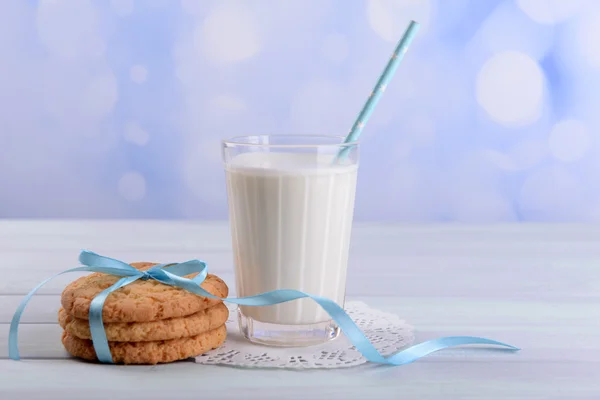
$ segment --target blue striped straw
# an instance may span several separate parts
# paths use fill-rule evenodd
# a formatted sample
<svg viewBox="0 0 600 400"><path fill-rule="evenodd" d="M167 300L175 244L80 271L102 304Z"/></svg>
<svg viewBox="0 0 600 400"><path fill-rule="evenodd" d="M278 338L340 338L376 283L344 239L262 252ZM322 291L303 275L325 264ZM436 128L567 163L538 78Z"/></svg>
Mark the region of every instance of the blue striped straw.
<svg viewBox="0 0 600 400"><path fill-rule="evenodd" d="M397 68L402 60L419 28L420 24L412 20L397 45L391 58L379 78L374 88L359 114L351 129L345 139L343 143L349 143L357 140L389 82L392 78ZM337 159L345 156L350 150L352 146L345 146L338 154Z"/></svg>

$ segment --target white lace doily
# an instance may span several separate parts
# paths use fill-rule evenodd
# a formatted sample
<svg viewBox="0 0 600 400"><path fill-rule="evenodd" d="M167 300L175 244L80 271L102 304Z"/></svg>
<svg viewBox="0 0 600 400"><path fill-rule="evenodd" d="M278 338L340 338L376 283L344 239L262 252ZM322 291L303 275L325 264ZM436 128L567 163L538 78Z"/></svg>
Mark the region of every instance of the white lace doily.
<svg viewBox="0 0 600 400"><path fill-rule="evenodd" d="M351 367L365 363L366 359L357 351L343 333L336 339L321 345L306 347L287 348L264 346L251 343L242 336L237 325L237 307L228 305L230 309L230 317L227 323L228 336L224 345L203 355L196 357L196 362L201 364L224 365L242 367L303 369ZM371 308L365 303L353 301L346 304L346 311L382 355L389 355L414 342L413 328L395 315Z"/></svg>

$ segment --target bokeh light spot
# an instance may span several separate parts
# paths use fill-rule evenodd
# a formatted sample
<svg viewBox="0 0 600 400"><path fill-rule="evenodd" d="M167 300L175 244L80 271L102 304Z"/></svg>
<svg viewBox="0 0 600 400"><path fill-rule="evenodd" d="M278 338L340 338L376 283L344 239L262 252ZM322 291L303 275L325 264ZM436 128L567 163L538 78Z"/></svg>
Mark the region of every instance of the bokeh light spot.
<svg viewBox="0 0 600 400"><path fill-rule="evenodd" d="M432 12L432 4L430 0L369 0L367 3L367 16L370 27L383 39L390 42L397 42L406 28L410 20L417 20L422 26L420 30L422 35L427 30Z"/></svg>
<svg viewBox="0 0 600 400"><path fill-rule="evenodd" d="M134 171L128 171L119 178L118 185L118 191L121 196L128 201L132 202L136 202L141 200L145 197L146 193L146 181L143 175L138 172Z"/></svg>
<svg viewBox="0 0 600 400"><path fill-rule="evenodd" d="M51 0L40 0L36 14L36 28L41 43L53 54L63 59L73 60L89 54L89 44L96 41L98 12L89 0L79 0L75 2Z"/></svg>
<svg viewBox="0 0 600 400"><path fill-rule="evenodd" d="M212 100L212 107L221 111L227 111L235 113L243 112L247 110L247 105L243 98L238 95L234 94L222 94L215 96Z"/></svg>
<svg viewBox="0 0 600 400"><path fill-rule="evenodd" d="M600 43L600 8L596 8L591 12L587 14L581 19L577 25L576 36L574 42L570 45L575 47L578 51L578 56L583 57L583 59L587 65L593 68L600 68L600 46L597 44Z"/></svg>
<svg viewBox="0 0 600 400"><path fill-rule="evenodd" d="M144 146L148 143L149 139L149 134L136 122L128 122L125 126L124 133L123 135L125 140L130 143L134 144L138 146Z"/></svg>
<svg viewBox="0 0 600 400"><path fill-rule="evenodd" d="M138 64L133 66L130 69L130 78L131 78L133 82L140 84L145 82L148 78L149 72L148 74L148 69L143 65Z"/></svg>
<svg viewBox="0 0 600 400"><path fill-rule="evenodd" d="M544 168L534 170L526 177L519 194L519 204L525 220L538 220L553 221L574 220L578 219L583 210L582 198L582 187L578 180L570 173L566 170L557 166L549 166Z"/></svg>
<svg viewBox="0 0 600 400"><path fill-rule="evenodd" d="M482 151L482 157L491 162L495 166L502 170L509 171L514 171L518 169L513 159L508 155L499 151L491 149L487 149Z"/></svg>
<svg viewBox="0 0 600 400"><path fill-rule="evenodd" d="M222 5L217 5L197 28L194 33L194 41L203 51L208 59L215 63L229 63L238 62L252 57L258 53L261 47L261 41L257 24L253 14L244 8L241 3Z"/></svg>
<svg viewBox="0 0 600 400"><path fill-rule="evenodd" d="M118 87L116 77L111 73L101 75L93 78L85 89L82 105L82 111L89 117L100 119L111 113L118 99Z"/></svg>
<svg viewBox="0 0 600 400"><path fill-rule="evenodd" d="M548 142L548 146L551 154L558 160L565 162L574 162L584 157L591 144L591 139L589 131L586 125L580 121L574 120L564 120L557 123L551 130Z"/></svg>
<svg viewBox="0 0 600 400"><path fill-rule="evenodd" d="M529 17L537 23L546 24L555 24L563 21L571 17L577 13L588 0L516 0L516 3L521 10Z"/></svg>
<svg viewBox="0 0 600 400"><path fill-rule="evenodd" d="M530 124L538 120L542 113L545 97L545 80L544 75L538 64L529 56L520 52L506 51L494 55L487 60L479 72L476 83L476 95L478 103L487 113L491 119L500 124L510 126L522 126Z"/></svg>
<svg viewBox="0 0 600 400"><path fill-rule="evenodd" d="M555 30L553 26L542 26L528 18L520 11L514 3L510 2L503 2L495 8L492 12L483 22L478 32L478 36L488 54L495 54L504 51L516 51L524 53L537 60L543 59L553 47L555 38Z"/></svg>
<svg viewBox="0 0 600 400"><path fill-rule="evenodd" d="M525 139L518 142L510 149L509 154L515 165L518 169L523 170L529 169L538 164L547 156L548 152L546 144L544 141L535 139Z"/></svg>

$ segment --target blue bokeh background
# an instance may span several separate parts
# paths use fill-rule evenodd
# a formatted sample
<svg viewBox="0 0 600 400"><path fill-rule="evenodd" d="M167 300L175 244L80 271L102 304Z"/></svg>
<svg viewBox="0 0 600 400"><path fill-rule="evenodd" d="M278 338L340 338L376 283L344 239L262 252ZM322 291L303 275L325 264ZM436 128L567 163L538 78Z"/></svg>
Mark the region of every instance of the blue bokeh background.
<svg viewBox="0 0 600 400"><path fill-rule="evenodd" d="M600 94L600 2L593 0L313 0L309 1L79 0L2 0L0 6L0 217L171 218L225 219L227 215L225 187L219 149L220 139L240 134L273 133L345 134L410 18L424 25L363 133L362 159L356 207L356 219L376 221L591 221L600 220Z"/></svg>

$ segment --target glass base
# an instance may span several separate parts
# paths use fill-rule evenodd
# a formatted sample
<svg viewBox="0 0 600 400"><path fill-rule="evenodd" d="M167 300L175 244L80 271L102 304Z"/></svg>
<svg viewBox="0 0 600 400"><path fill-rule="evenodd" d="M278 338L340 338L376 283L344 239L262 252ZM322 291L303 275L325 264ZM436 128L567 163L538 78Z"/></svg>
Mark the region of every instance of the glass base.
<svg viewBox="0 0 600 400"><path fill-rule="evenodd" d="M254 343L270 346L289 347L302 347L320 344L334 339L338 337L341 329L332 321L328 321L314 324L298 325L285 325L261 322L246 316L238 308L238 322L241 333L250 341Z"/></svg>

